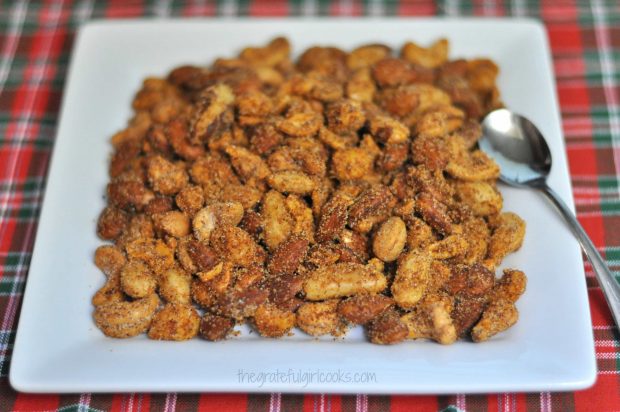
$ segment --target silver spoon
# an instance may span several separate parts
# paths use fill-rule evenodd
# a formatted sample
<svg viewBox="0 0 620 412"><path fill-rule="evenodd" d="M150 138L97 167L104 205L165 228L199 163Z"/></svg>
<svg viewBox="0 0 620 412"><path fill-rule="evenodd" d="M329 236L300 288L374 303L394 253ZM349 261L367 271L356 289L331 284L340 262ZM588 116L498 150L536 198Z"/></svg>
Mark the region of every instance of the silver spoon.
<svg viewBox="0 0 620 412"><path fill-rule="evenodd" d="M590 262L615 320L616 326L620 327L620 286L608 268L585 231L560 197L548 185L546 181L551 169L552 162L550 150L542 134L533 123L523 116L513 113L506 109L501 109L490 112L484 119L482 125L483 136L479 142L479 147L499 164L501 172L500 180L512 186L533 188L542 192L554 205L563 217L576 237Z"/></svg>

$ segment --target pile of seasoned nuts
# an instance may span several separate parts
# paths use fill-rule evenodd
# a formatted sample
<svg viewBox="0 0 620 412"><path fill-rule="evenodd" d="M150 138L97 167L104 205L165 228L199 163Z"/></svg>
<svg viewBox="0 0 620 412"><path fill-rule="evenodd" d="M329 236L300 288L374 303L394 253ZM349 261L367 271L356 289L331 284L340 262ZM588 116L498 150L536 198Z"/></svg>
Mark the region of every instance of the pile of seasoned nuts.
<svg viewBox="0 0 620 412"><path fill-rule="evenodd" d="M216 60L210 67L181 66L164 78L147 78L132 103L135 114L125 129L114 135L106 207L98 219L97 234L111 243L96 249L95 262L108 278L92 299L95 323L107 337L124 338L146 333L150 339L185 340L197 336L218 341L232 335L236 324L248 323L263 337L282 337L297 327L311 336L343 336L352 325L363 325L371 342L384 345L421 337L449 345L464 336L480 343L515 324L519 315L514 304L525 289L526 277L520 270L508 269L496 280L495 271L505 256L521 247L526 225L516 214L502 211L503 199L496 187L499 167L475 146L481 132L479 121L487 112L501 106L496 83L498 68L490 59L448 60L448 41L441 39L427 48L408 42L396 53L386 45L370 44L349 52L333 47L311 47L293 62L288 41L278 37L264 47L247 47L236 58Z"/></svg>

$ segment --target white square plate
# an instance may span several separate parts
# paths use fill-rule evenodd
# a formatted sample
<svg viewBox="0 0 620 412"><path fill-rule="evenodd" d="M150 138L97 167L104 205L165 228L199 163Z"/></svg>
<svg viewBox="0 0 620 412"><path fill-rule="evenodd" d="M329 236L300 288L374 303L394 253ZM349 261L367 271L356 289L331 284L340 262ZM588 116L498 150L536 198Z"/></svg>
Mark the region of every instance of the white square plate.
<svg viewBox="0 0 620 412"><path fill-rule="evenodd" d="M262 44L277 35L288 35L296 52L318 43L350 48L364 43L381 42L397 48L407 39L427 44L444 35L451 41L451 58L488 56L501 66L499 85L507 106L532 118L547 138L555 161L550 183L569 205L573 205L548 44L541 24L527 20L429 19L376 19L372 20L260 20L122 21L94 22L81 29L71 63L56 143L10 370L10 380L15 389L31 392L238 391L266 392L433 393L565 390L584 388L592 384L596 375L593 340L581 253L568 229L538 193L502 187L506 210L516 211L528 224L523 249L506 259L505 265L523 269L529 277L528 290L518 303L522 318L515 327L483 344L460 342L447 348L431 342L411 341L389 347L367 344L360 330L352 330L344 341L315 340L301 333L283 340L268 340L246 333L230 341L211 343L198 339L182 343L150 341L144 337L125 340L106 339L92 323L90 298L104 280L92 261L93 251L102 243L95 235L95 223L104 203L111 135L124 126L131 113L129 102L147 75L164 76L171 68L184 63L205 64L218 56L232 56L247 44Z"/></svg>

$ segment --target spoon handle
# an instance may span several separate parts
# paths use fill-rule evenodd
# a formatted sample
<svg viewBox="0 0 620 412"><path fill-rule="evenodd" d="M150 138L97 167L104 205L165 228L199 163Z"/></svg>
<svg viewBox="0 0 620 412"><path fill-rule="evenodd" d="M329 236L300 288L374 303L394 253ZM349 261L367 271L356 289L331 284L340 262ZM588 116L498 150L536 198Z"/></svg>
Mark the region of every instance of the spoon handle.
<svg viewBox="0 0 620 412"><path fill-rule="evenodd" d="M563 216L565 220L569 225L572 231L577 238L585 254L592 265L595 275L607 301L617 327L620 327L620 285L616 280L587 234L576 218L559 196L546 184L540 187L541 191L548 197Z"/></svg>

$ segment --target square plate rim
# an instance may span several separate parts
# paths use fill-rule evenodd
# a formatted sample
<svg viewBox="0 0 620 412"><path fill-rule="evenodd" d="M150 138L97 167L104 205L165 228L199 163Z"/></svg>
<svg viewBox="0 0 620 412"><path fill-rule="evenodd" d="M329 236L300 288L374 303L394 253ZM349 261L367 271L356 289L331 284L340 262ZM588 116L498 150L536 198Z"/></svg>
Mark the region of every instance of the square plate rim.
<svg viewBox="0 0 620 412"><path fill-rule="evenodd" d="M95 19L81 26L76 37L70 60L66 83L64 88L55 143L51 153L50 165L48 171L48 180L54 167L60 134L66 121L66 97L74 76L76 55L86 32L116 25L129 26L136 24L144 25L175 24L199 24L222 23L245 24L277 22L328 23L340 22L359 25L377 21L382 22L390 21L409 22L417 21L442 24L461 23L492 24L500 22L518 26L526 24L539 31L543 38L545 57L552 66L551 53L544 27L540 21L530 18L516 18L444 17L436 18L418 17L412 18L396 17L344 18L340 17L318 18L292 18L288 17L276 18L214 18L175 18L164 20L142 19ZM591 386L596 378L596 368L593 351L590 370L579 379L575 379L571 382L555 383L548 386L522 384L520 390L562 390L581 389ZM56 389L50 390L51 386L39 385L32 385L20 379L14 368L15 362L12 361L8 380L14 388L21 391L43 393L53 392L66 393L76 391L52 385ZM260 390L239 387L206 389L229 392L248 390L252 392L270 392L277 391L289 393L301 392L287 387L277 388L272 386ZM390 392L383 389L376 391L365 389L365 393L455 393L451 391L401 391ZM22 320L20 316L15 343L14 356L17 351L22 329ZM471 390L466 388L457 392L474 393L488 392L484 389L470 384ZM26 306L30 274L27 279L22 304L22 312ZM490 389L494 391L514 391L514 386L504 387L497 385ZM43 199L40 219L45 212L48 193L47 186ZM355 388L344 388L344 390L329 391L333 393L356 393ZM35 259L39 237L37 231L31 264ZM559 107L556 93L552 98L559 117ZM574 203L572 193L568 201L569 207L574 211ZM109 389L91 388L89 392L105 392ZM311 391L301 391L307 393L325 392L325 388ZM168 388L153 388L157 392L167 392ZM555 79L551 72L551 84L555 90ZM561 139L562 148L565 152L565 140ZM123 388L117 388L116 391L126 392ZM593 337L591 347L594 351ZM277 29L272 33L277 35Z"/></svg>

